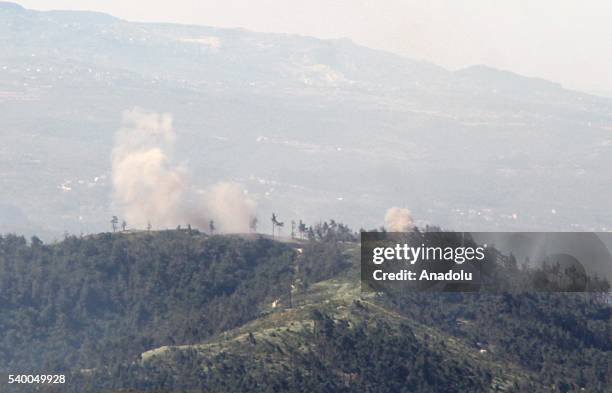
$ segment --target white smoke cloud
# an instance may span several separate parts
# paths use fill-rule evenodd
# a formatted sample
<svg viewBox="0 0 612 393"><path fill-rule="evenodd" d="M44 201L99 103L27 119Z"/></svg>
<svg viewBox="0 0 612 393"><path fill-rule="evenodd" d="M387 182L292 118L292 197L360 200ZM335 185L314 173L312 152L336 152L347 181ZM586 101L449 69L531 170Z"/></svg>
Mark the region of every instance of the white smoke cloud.
<svg viewBox="0 0 612 393"><path fill-rule="evenodd" d="M235 183L224 183L218 183L199 193L204 197L200 199L204 201L204 208L209 214L211 219L215 221L221 231L234 233L241 232L249 232L249 226L250 218L254 217L254 212L257 204L251 199L246 196L245 192L241 186Z"/></svg>
<svg viewBox="0 0 612 393"><path fill-rule="evenodd" d="M414 226L411 211L405 208L393 207L387 210L384 217L385 225L386 229L391 232L407 232L412 230Z"/></svg>
<svg viewBox="0 0 612 393"><path fill-rule="evenodd" d="M135 109L123 113L123 125L115 137L115 144L112 154L112 179L114 190L113 195L115 203L121 208L123 215L131 227L144 228L150 223L154 228L170 228L189 223L206 230L210 220L215 221L215 227L221 232L248 232L249 222L254 215L256 204L246 194L240 185L232 183L219 183L205 189L199 189L191 185L188 169L183 165L174 163L173 155L176 138L171 115L147 112L140 109Z"/></svg>

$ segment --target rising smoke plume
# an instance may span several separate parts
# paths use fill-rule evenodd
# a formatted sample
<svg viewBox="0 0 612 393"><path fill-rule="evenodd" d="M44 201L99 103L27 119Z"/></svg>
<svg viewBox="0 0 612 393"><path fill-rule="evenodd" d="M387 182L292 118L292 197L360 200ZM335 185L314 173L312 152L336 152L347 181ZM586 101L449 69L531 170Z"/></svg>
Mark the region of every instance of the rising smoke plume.
<svg viewBox="0 0 612 393"><path fill-rule="evenodd" d="M391 232L407 232L412 230L414 226L410 210L405 208L393 207L387 210L384 217L385 225L386 229Z"/></svg>
<svg viewBox="0 0 612 393"><path fill-rule="evenodd" d="M176 163L173 158L176 138L171 115L147 112L139 109L124 112L122 128L115 134L115 143L112 155L112 176L114 201L131 227L144 228L150 223L154 228L171 228L181 225L190 224L203 229L208 228L208 223L213 220L217 229L223 232L248 232L249 222L254 215L256 205L254 201L248 198L240 185L232 183L219 183L204 189L200 189L191 185L189 169L184 165Z"/></svg>

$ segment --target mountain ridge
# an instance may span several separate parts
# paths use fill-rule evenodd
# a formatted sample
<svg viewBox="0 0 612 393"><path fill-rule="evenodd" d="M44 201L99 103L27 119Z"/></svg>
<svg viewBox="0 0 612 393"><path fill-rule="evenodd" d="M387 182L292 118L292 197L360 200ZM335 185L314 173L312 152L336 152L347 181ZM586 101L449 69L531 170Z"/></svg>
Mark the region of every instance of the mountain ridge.
<svg viewBox="0 0 612 393"><path fill-rule="evenodd" d="M300 34L293 34L273 32L266 32L256 31L239 27L225 27L211 26L196 24L188 24L168 22L151 21L145 22L136 22L125 19L119 18L109 13L95 11L73 10L49 10L43 11L26 8L15 2L0 2L0 8L43 14L53 15L81 17L86 15L97 17L100 21L113 22L120 22L145 26L154 26L170 28L191 28L225 32L233 32L262 35L262 36L285 37L320 41L320 42L343 43L386 56L392 56L412 63L421 64L432 68L436 68L448 74L465 75L475 74L473 71L484 71L502 76L511 76L514 80L531 81L542 83L546 82L552 86L565 89L560 83L537 77L528 77L512 71L495 68L486 65L476 64L464 67L455 71L451 71L430 61L417 59L407 56L384 50L373 48L356 43L349 38L321 38ZM591 94L587 92L580 92L584 94Z"/></svg>
<svg viewBox="0 0 612 393"><path fill-rule="evenodd" d="M26 9L24 7L17 3L4 1L0 1L0 9L10 10L25 11Z"/></svg>
<svg viewBox="0 0 612 393"><path fill-rule="evenodd" d="M58 12L14 11L0 10L0 98L5 146L0 146L4 187L0 194L0 213L25 215L23 226L0 222L0 232L16 231L43 234L46 239L60 238L64 232L98 232L107 228L109 217L124 214L112 199L110 156L123 113L137 107L158 113L172 113L178 135L176 155L192 167L194 187L228 181L242 184L259 204L260 221L274 210L283 218L313 222L323 217L339 217L354 227L378 227L387 208L401 204L410 208L421 225L434 222L453 228L460 221L473 230L607 230L612 211L604 197L608 191L597 169L611 165L608 149L612 124L612 100L563 89L551 83L481 67L451 72L435 65L364 47L345 40L324 40L308 37L205 27L127 22L102 16ZM465 182L461 179L479 179L487 183L487 193ZM27 150L23 141L24 135L36 142ZM52 153L70 150L71 156ZM577 210L575 200L584 201Z"/></svg>

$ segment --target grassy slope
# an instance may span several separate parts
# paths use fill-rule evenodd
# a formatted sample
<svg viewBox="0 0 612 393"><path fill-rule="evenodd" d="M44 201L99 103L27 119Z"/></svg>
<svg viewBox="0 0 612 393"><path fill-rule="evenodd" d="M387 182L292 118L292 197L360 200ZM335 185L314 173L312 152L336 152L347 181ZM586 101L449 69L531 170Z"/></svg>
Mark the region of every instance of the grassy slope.
<svg viewBox="0 0 612 393"><path fill-rule="evenodd" d="M379 305L376 300L376 294L361 293L358 266L358 250L355 245L347 245L346 253L355 261L353 267L334 278L314 284L303 294L294 294L294 307L290 308L284 305L273 308L271 302L261 305L261 316L257 319L200 344L190 345L167 346L151 350L142 354L142 362L172 362L173 356L177 351L196 351L200 357L211 358L223 353L227 353L254 361L264 361L271 372L287 370L289 362L286 356L288 348L306 349L309 345L308 332L312 331L314 323L310 313L316 309L338 320L342 319L354 323L365 321L383 320L395 327L401 322L409 325L418 339L432 346L444 341L448 357L459 360L465 360L470 364L490 371L495 377L490 391L503 391L515 381L528 379L537 383L537 376L515 364L496 360L495 348L489 348L486 353L480 353L479 349L459 339L430 326L426 326Z"/></svg>

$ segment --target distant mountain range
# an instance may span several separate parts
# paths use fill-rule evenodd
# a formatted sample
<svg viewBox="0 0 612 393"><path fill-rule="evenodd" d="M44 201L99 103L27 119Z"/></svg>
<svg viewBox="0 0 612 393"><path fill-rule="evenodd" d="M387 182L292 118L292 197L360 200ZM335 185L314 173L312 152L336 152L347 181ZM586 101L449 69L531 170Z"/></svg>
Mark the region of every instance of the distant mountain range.
<svg viewBox="0 0 612 393"><path fill-rule="evenodd" d="M302 219L310 223L333 216L355 227L380 226L385 208L397 205L411 208L417 221L470 230L611 230L610 169L612 162L612 100L565 89L554 83L477 65L454 73L435 65L359 46L348 40L323 40L307 37L198 26L128 22L102 13L62 11L40 12L0 2L0 231L37 232L56 238L66 231L77 233L107 229L111 214L121 214L111 200L110 161L114 133L121 125L121 112L136 107L173 114L177 135L177 158L191 167L194 184L207 184L221 180L240 181L259 204L260 221L266 223L273 209L282 220Z"/></svg>

